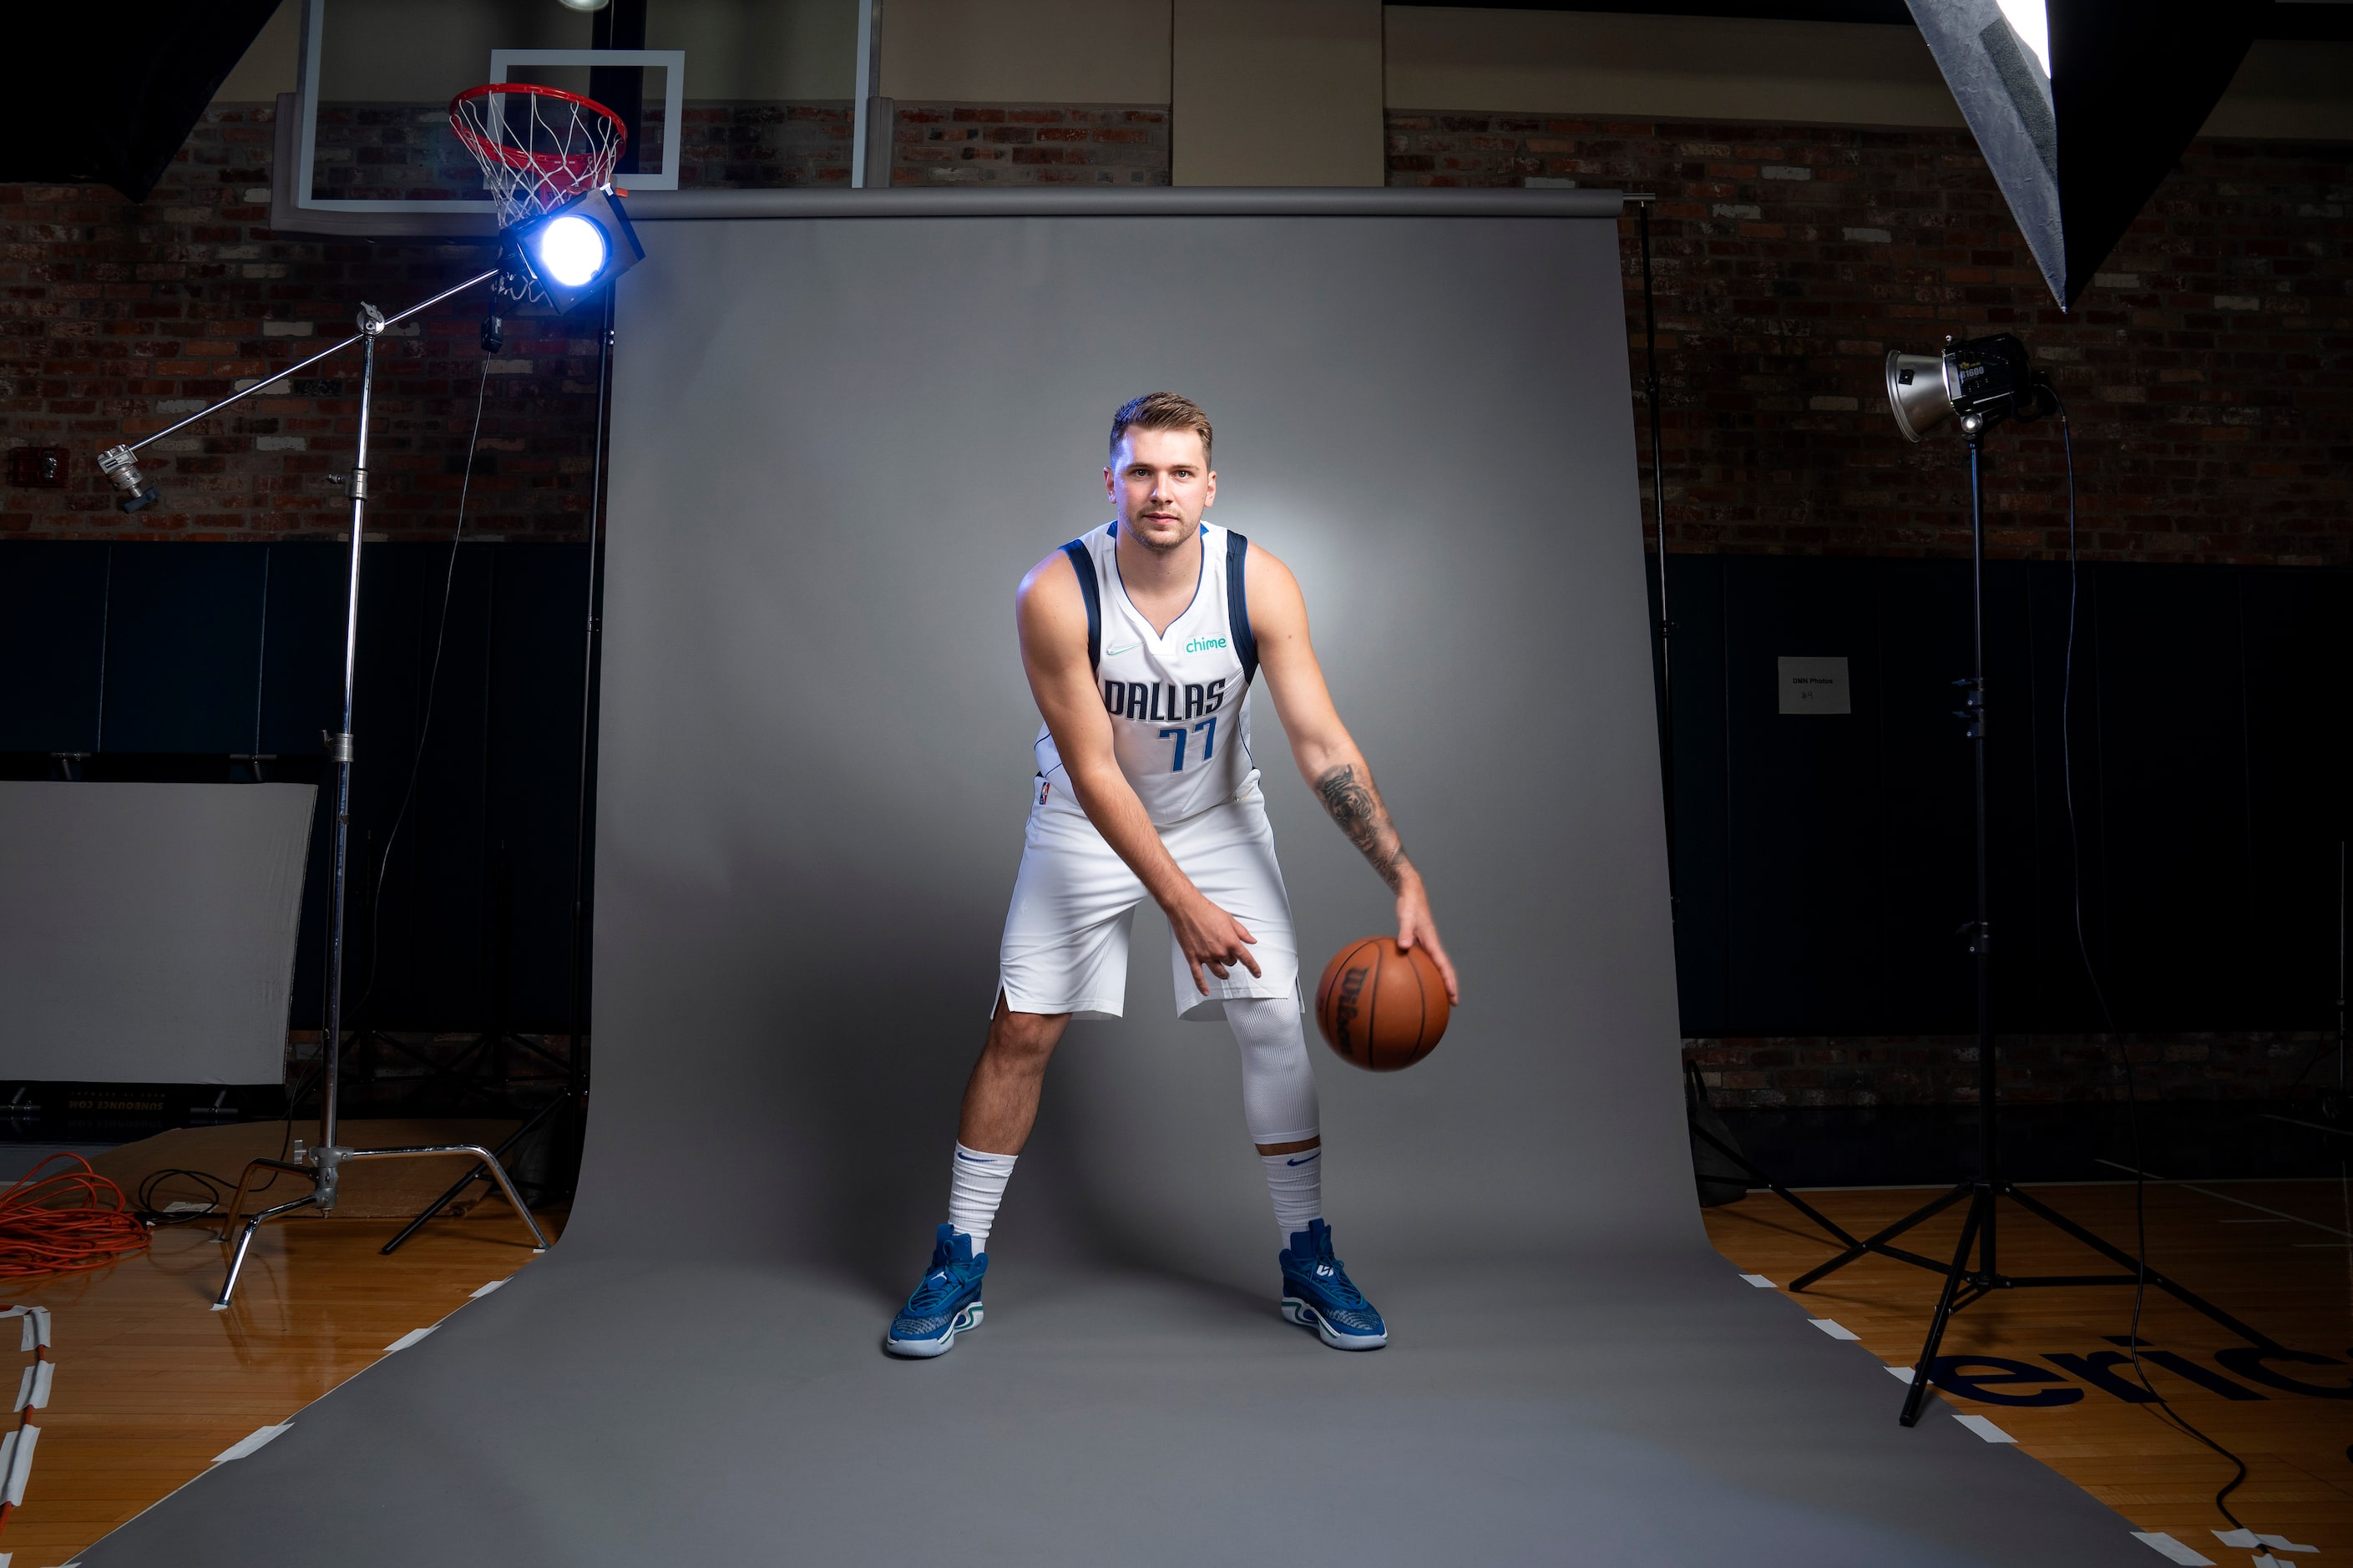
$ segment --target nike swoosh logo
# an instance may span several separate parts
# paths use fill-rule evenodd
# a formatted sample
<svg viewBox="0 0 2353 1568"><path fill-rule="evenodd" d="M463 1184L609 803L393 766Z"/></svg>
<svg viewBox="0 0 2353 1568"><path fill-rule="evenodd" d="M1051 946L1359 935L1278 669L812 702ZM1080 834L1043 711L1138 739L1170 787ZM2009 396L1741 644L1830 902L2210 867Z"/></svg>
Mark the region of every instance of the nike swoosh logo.
<svg viewBox="0 0 2353 1568"><path fill-rule="evenodd" d="M1293 1159L1285 1161L1288 1166L1296 1166L1310 1163L1320 1157L1320 1153L1311 1155L1304 1159Z"/></svg>
<svg viewBox="0 0 2353 1568"><path fill-rule="evenodd" d="M1118 647L1107 649L1104 657L1108 658L1122 656L1141 647L1140 641Z"/></svg>

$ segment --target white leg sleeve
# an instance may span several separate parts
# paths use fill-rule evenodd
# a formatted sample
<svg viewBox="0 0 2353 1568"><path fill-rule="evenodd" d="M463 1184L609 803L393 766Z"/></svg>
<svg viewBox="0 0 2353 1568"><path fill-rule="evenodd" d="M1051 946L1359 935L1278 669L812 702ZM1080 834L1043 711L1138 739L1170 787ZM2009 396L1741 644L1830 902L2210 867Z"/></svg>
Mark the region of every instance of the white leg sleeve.
<svg viewBox="0 0 2353 1568"><path fill-rule="evenodd" d="M1224 1013L1240 1047L1245 1121L1254 1144L1293 1142L1319 1137L1319 1104L1298 1005L1293 995L1226 999Z"/></svg>

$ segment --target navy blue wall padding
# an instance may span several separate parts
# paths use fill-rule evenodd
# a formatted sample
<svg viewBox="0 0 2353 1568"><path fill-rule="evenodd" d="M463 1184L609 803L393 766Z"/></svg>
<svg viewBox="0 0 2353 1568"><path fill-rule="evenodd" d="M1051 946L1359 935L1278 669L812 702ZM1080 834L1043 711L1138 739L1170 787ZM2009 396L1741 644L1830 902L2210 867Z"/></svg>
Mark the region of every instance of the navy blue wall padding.
<svg viewBox="0 0 2353 1568"><path fill-rule="evenodd" d="M1254 679L1258 666L1257 650L1249 618L1245 584L1245 568L1249 542L1246 536L1229 530L1226 571L1230 630L1236 650L1241 661L1245 685Z"/></svg>
<svg viewBox="0 0 2353 1568"><path fill-rule="evenodd" d="M1667 559L1672 638L1678 987L1685 1037L1967 1033L1971 1016L1971 966L1955 929L1971 915L1971 782L1951 680L1968 667L1969 588L1966 560L1672 555ZM2084 930L2122 1029L2322 1029L2335 1016L2337 847L2353 829L2341 779L2353 759L2342 694L2353 685L2353 574L2338 570L2098 563L2084 567L2071 706L2074 805L2082 840ZM2091 1031L2102 1024L2077 950L2061 737L2069 584L2065 562L1996 562L1986 574L1997 1020L2003 1032ZM1778 713L1776 659L1782 655L1843 655L1851 661L1852 714L1802 718Z"/></svg>
<svg viewBox="0 0 2353 1568"><path fill-rule="evenodd" d="M113 548L105 621L104 721L100 750L112 752L227 754L257 752L262 668L265 591L271 547L262 544L215 543L193 551L178 545L142 544Z"/></svg>
<svg viewBox="0 0 2353 1568"><path fill-rule="evenodd" d="M1088 626L1088 648L1091 669L1100 668L1101 609L1098 586L1093 563L1082 542L1074 539L1061 548L1071 561L1076 574L1086 610Z"/></svg>
<svg viewBox="0 0 2353 1568"><path fill-rule="evenodd" d="M1966 561L1676 555L1667 561L1673 620L1678 982L1684 1034L1967 1033L1972 972L1954 928L1969 916L1970 779L1949 683L1968 659ZM2341 694L2353 688L2353 573L2327 569L2101 564L2084 568L2072 717L2086 934L2124 1028L2321 1028L2334 1019L2337 844L2353 826L2341 780L2353 757ZM462 547L430 746L381 899L382 939L366 931L374 897L355 907L354 935L377 960L372 1014L391 1027L565 1025L586 551L575 545L485 543ZM126 752L227 755L253 748L256 694L269 778L318 769L321 731L339 724L345 547L334 542L161 545L26 542L0 549L0 759L14 777L49 777L51 752L92 752L95 778ZM2003 937L1995 1004L2006 1031L2095 1029L2099 1017L2075 954L2059 731L2068 582L2063 563L1995 562L1988 571L1996 920ZM431 662L447 544L370 544L364 575L353 829L365 890L406 784ZM1846 655L1854 711L1839 718L1782 718L1773 699L1777 655ZM316 1018L330 810L318 817L293 1006ZM1256 675L1242 576L1248 542L1229 531L1227 583L1238 657ZM1101 658L1098 580L1082 544L1072 559L1090 605L1090 661Z"/></svg>
<svg viewBox="0 0 2353 1568"><path fill-rule="evenodd" d="M95 751L99 743L100 679L110 546L75 542L11 542L0 569L0 752L39 753Z"/></svg>

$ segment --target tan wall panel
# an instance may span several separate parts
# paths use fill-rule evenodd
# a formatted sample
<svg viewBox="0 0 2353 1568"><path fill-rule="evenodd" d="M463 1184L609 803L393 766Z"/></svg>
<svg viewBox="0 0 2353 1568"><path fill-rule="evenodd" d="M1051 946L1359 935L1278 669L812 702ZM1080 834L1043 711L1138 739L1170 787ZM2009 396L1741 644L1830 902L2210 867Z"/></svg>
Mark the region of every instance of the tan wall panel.
<svg viewBox="0 0 2353 1568"><path fill-rule="evenodd" d="M654 0L648 7L648 48L685 50L687 95L699 100L849 100L857 83L858 0Z"/></svg>
<svg viewBox="0 0 2353 1568"><path fill-rule="evenodd" d="M215 102L237 103L271 102L278 94L296 91L302 0L282 0L248 49L215 94Z"/></svg>
<svg viewBox="0 0 2353 1568"><path fill-rule="evenodd" d="M881 58L883 95L913 101L1161 104L1170 100L1170 0L884 0Z"/></svg>
<svg viewBox="0 0 2353 1568"><path fill-rule="evenodd" d="M1385 184L1382 82L1382 16L1377 0L1176 0L1172 183L1182 185L1374 186Z"/></svg>
<svg viewBox="0 0 2353 1568"><path fill-rule="evenodd" d="M2202 129L2203 135L2353 141L2353 43L2257 40L2228 90Z"/></svg>
<svg viewBox="0 0 2353 1568"><path fill-rule="evenodd" d="M1902 26L1675 16L1390 6L1386 10L1387 102L1395 108L1957 128L1964 123L1927 47L1914 29ZM2258 41L2203 132L2211 135L2353 140L2353 43Z"/></svg>
<svg viewBox="0 0 2353 1568"><path fill-rule="evenodd" d="M1387 102L1399 108L1892 125L1959 126L1964 122L1923 39L1906 26L1649 16L1391 6L1387 11Z"/></svg>

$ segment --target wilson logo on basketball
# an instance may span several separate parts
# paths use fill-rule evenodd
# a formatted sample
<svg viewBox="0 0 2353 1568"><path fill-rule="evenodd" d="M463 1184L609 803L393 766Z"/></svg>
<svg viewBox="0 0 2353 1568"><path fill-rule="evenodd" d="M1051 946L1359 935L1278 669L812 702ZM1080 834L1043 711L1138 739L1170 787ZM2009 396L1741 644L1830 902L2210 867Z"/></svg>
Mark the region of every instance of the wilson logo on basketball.
<svg viewBox="0 0 2353 1568"><path fill-rule="evenodd" d="M1334 1043L1342 1054L1353 1057L1356 1053L1351 1029L1358 1016L1358 999L1370 972L1369 967L1351 967L1344 975L1334 1011Z"/></svg>

